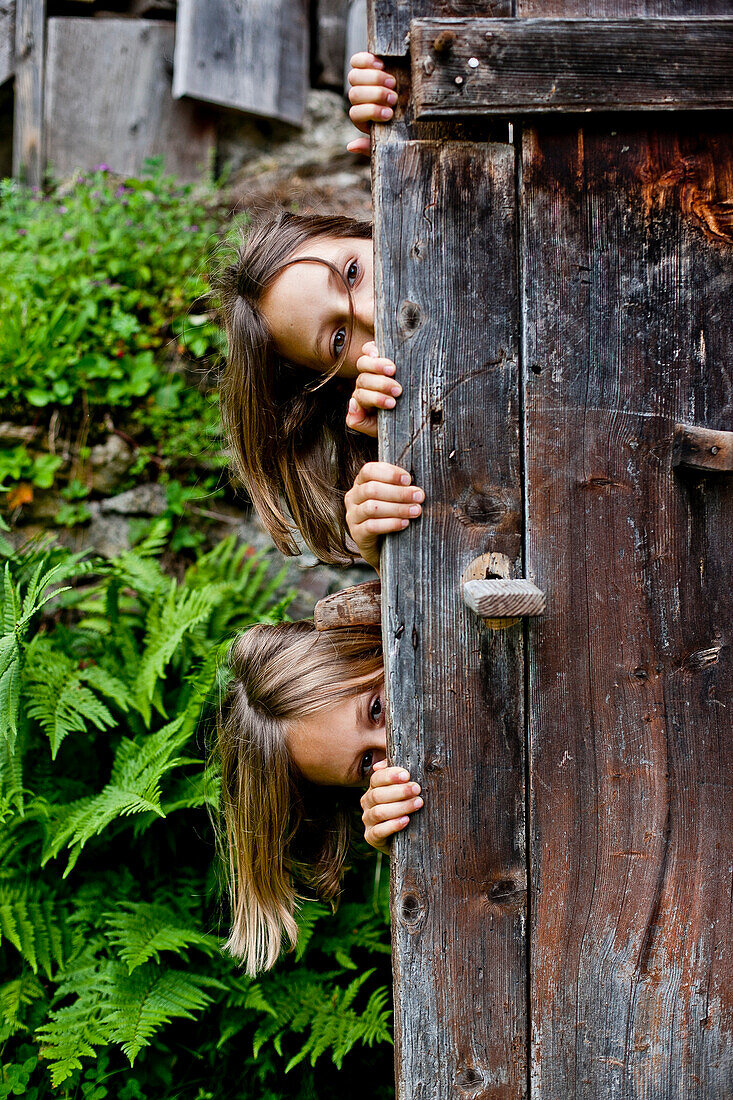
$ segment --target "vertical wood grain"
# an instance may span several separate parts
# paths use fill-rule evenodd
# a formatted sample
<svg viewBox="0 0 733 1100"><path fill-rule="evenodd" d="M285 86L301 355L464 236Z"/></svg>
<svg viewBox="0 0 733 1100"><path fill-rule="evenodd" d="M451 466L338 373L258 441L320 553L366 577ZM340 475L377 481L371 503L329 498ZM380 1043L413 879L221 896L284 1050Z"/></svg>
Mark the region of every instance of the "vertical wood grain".
<svg viewBox="0 0 733 1100"><path fill-rule="evenodd" d="M13 151L13 175L31 186L40 186L43 178L44 164L43 135L43 110L45 55L45 0L17 0L15 19L15 93Z"/></svg>
<svg viewBox="0 0 733 1100"><path fill-rule="evenodd" d="M526 1002L525 932L526 890L523 796L523 664L521 627L490 633L461 601L460 575L477 555L495 550L519 566L521 520L516 296L514 150L508 145L378 141L374 161L376 337L381 350L395 360L404 391L396 410L381 419L381 458L405 466L427 493L423 517L404 532L386 539L382 559L382 615L390 723L390 758L408 768L424 789L425 807L395 840L391 862L398 1100L519 1098L525 1094Z"/></svg>
<svg viewBox="0 0 733 1100"><path fill-rule="evenodd" d="M308 85L309 43L307 0L249 0L232 3L227 0L179 0L173 86L174 97L187 96L298 125L302 124Z"/></svg>
<svg viewBox="0 0 733 1100"><path fill-rule="evenodd" d="M538 1100L711 1100L733 1094L730 877L733 698L731 546L733 487L726 479L671 470L672 443L676 421L725 430L733 427L733 379L730 356L733 261L733 146L727 124L676 119L612 117L583 124L548 119L525 129L522 148L523 377L526 426L527 575L548 593L547 615L536 626L529 657L531 820L532 1097ZM728 3L554 3L519 0L517 14L579 16L724 14Z"/></svg>
<svg viewBox="0 0 733 1100"><path fill-rule="evenodd" d="M10 78L14 71L15 49L15 0L0 0L0 85Z"/></svg>
<svg viewBox="0 0 733 1100"><path fill-rule="evenodd" d="M427 17L469 17L474 16L497 17L512 15L512 0L371 0L369 23L369 49L380 56L403 57L408 53L410 23L412 19Z"/></svg>

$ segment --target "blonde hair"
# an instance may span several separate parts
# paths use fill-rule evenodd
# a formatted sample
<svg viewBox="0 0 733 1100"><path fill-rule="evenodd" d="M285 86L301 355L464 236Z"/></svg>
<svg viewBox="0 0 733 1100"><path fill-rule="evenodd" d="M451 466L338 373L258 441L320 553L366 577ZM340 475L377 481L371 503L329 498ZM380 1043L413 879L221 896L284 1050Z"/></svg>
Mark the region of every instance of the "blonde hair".
<svg viewBox="0 0 733 1100"><path fill-rule="evenodd" d="M222 776L221 808L225 834L220 838L226 868L233 923L226 948L243 962L248 975L270 968L279 956L284 941L294 948L298 930L294 915L300 895L295 883L304 885L325 901L334 901L339 891L350 834L351 807L339 802L335 792L305 782L288 756L287 732L301 718L368 689L383 677L381 638L377 628L348 628L317 632L311 621L254 626L233 642L227 655L231 679L219 710L217 747Z"/></svg>
<svg viewBox="0 0 733 1100"><path fill-rule="evenodd" d="M321 561L344 565L354 560L354 548L348 542L343 498L364 463L376 456L374 441L347 428L345 420L351 388L336 376L349 347L349 339L333 368L314 381L312 373L282 357L277 351L259 304L265 292L288 265L306 260L321 262L344 280L336 265L317 257L291 258L304 243L322 238L371 239L371 224L343 216L297 215L284 211L242 230L234 262L221 267L212 278L213 293L228 343L227 363L220 385L221 410L234 468L268 532L282 553L289 555L300 553L292 529L299 529L307 545ZM353 326L353 304L350 287L345 283ZM284 511L280 494L284 497L294 523Z"/></svg>

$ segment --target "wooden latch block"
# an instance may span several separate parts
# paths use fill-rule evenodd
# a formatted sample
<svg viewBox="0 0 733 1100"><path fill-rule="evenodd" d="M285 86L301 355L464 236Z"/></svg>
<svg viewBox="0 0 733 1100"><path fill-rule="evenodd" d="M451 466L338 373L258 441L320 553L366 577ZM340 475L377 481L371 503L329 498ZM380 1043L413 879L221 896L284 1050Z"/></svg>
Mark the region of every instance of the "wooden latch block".
<svg viewBox="0 0 733 1100"><path fill-rule="evenodd" d="M672 454L672 466L719 473L733 472L733 431L719 431L690 425L676 424L675 429Z"/></svg>
<svg viewBox="0 0 733 1100"><path fill-rule="evenodd" d="M546 602L545 594L530 581L525 579L486 579L465 581L462 586L463 598L468 607L483 618L492 619L516 619L529 616L538 616L544 613Z"/></svg>
<svg viewBox="0 0 733 1100"><path fill-rule="evenodd" d="M410 25L410 45L415 116L420 119L557 112L693 110L733 107L733 18L644 18L617 20L593 19L500 18L414 19Z"/></svg>

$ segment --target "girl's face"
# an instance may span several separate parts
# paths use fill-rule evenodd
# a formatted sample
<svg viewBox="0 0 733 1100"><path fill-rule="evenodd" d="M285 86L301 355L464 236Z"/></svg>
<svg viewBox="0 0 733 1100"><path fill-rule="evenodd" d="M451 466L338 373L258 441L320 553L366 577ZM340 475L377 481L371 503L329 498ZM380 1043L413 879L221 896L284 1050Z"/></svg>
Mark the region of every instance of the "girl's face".
<svg viewBox="0 0 733 1100"><path fill-rule="evenodd" d="M348 352L338 374L349 379L357 376L356 362L364 344L374 337L373 272L372 240L352 238L317 238L299 247L291 259L310 256L329 261L339 270L341 277L323 263L305 260L292 263L281 272L262 297L260 307L279 353L288 360L318 372L330 370L347 344ZM353 330L349 343L350 318L348 284L354 305Z"/></svg>
<svg viewBox="0 0 733 1100"><path fill-rule="evenodd" d="M288 734L288 747L292 760L304 778L317 785L363 787L368 785L373 764L386 758L386 738L383 682L375 687L340 701L327 709L320 710L302 719Z"/></svg>

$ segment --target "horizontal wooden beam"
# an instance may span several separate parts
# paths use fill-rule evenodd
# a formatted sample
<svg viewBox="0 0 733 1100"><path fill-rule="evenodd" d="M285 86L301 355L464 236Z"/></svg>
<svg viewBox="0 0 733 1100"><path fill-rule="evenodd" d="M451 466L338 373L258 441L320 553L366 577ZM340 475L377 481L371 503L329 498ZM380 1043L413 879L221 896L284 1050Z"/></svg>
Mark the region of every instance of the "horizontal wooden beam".
<svg viewBox="0 0 733 1100"><path fill-rule="evenodd" d="M733 472L733 431L718 431L695 426L677 424L675 430L672 457L672 465L676 467L685 467L697 470L724 473Z"/></svg>
<svg viewBox="0 0 733 1100"><path fill-rule="evenodd" d="M595 19L461 19L413 19L410 35L415 114L418 120L475 115L503 115L554 112L693 110L733 107L733 18L720 18L599 20Z"/></svg>
<svg viewBox="0 0 733 1100"><path fill-rule="evenodd" d="M545 594L530 581L523 579L486 579L466 581L462 586L463 601L477 614L485 618L509 618L541 615L545 612L546 600Z"/></svg>
<svg viewBox="0 0 733 1100"><path fill-rule="evenodd" d="M377 626L381 624L381 585L378 580L357 585L332 594L323 598L316 603L314 611L314 623L318 631L354 626Z"/></svg>

